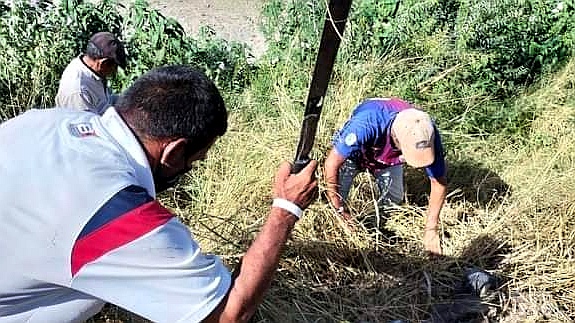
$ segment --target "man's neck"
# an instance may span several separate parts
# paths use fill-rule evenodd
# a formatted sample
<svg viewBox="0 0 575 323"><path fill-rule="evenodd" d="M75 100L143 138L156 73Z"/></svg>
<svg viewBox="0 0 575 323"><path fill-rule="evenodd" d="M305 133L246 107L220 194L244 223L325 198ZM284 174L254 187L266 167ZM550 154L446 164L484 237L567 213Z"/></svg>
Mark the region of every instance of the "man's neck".
<svg viewBox="0 0 575 323"><path fill-rule="evenodd" d="M128 128L129 128L140 145L145 154L151 169L155 169L157 167L161 155L162 143L156 140L149 138L142 134L133 127L129 121L129 117L126 116L124 112L117 111L119 116L120 116Z"/></svg>
<svg viewBox="0 0 575 323"><path fill-rule="evenodd" d="M87 67L94 73L104 81L105 81L105 77L100 73L98 71L98 62L90 57L86 55L81 55L80 58L81 62Z"/></svg>

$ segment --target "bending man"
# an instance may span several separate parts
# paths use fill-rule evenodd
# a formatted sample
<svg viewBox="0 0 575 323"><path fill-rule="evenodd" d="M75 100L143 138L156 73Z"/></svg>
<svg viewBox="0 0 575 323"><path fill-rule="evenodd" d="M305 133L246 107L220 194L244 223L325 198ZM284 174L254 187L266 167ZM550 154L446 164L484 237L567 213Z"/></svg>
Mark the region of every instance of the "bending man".
<svg viewBox="0 0 575 323"><path fill-rule="evenodd" d="M430 180L430 197L423 241L425 249L439 255L441 250L438 232L439 217L446 195L447 188L446 171L440 134L427 113L402 100L395 98L384 99L368 99L357 106L349 119L335 136L332 148L327 157L325 164L325 175L329 200L345 220L351 219L346 202L354 177L360 172L366 170L375 177L380 193L378 204L382 208L392 203L399 204L404 200L403 173L403 162L415 168L424 168Z"/></svg>
<svg viewBox="0 0 575 323"><path fill-rule="evenodd" d="M106 32L98 32L91 37L86 46L85 53L73 59L65 69L61 77L57 94L55 100L55 106L90 111L99 114L103 114L108 107L114 104L117 97L108 87L107 78L111 77L117 73L118 67L125 69L127 65L127 59L124 46L112 33Z"/></svg>

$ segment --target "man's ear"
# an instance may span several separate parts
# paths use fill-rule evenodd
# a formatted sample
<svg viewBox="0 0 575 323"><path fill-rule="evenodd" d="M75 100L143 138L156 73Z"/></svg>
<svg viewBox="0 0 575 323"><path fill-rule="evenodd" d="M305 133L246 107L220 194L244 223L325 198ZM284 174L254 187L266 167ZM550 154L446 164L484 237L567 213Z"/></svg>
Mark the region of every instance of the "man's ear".
<svg viewBox="0 0 575 323"><path fill-rule="evenodd" d="M95 66L97 71L101 71L104 65L107 58L101 58L94 60L95 62Z"/></svg>
<svg viewBox="0 0 575 323"><path fill-rule="evenodd" d="M185 138L179 138L169 142L165 147L163 151L162 155L160 159L160 163L170 167L177 168L183 168L186 163L186 158L185 154L187 141Z"/></svg>

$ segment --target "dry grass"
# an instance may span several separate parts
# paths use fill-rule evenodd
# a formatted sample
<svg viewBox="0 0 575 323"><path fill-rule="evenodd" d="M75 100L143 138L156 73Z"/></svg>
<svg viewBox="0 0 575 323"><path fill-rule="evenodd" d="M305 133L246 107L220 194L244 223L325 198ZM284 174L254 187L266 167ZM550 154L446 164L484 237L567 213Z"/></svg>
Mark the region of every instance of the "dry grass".
<svg viewBox="0 0 575 323"><path fill-rule="evenodd" d="M416 322L428 319L431 305L451 302L455 286L461 281L463 269L469 266L478 266L496 275L501 283L496 297L491 300L489 315L473 322L566 322L575 320L575 147L572 142L575 137L575 59L538 91L522 98L518 104L541 106L543 113L534 123L532 131L522 146L506 138L495 137L484 140L468 138L464 149L450 154L450 193L442 214L441 234L445 256L430 260L420 249L428 184L420 172L408 171L408 204L385 215L375 213L373 205L374 187L368 176L360 176L357 189L352 191L351 200L359 228L349 232L322 198L312 205L296 228L288 244L274 283L256 316L254 322L386 322L392 319L407 319ZM231 267L237 262L265 220L271 199L271 181L280 161L293 158L302 112L284 87L279 86L269 91L276 99L277 117L261 118L248 124L238 115L232 115L230 131L214 148L205 164L175 192L165 200L191 228L204 250L221 255ZM356 73L342 74L325 105L316 143L315 156L321 163L328 148L332 132L346 119L353 106L368 94L373 75L367 72L358 77ZM255 104L247 94L240 106L248 111ZM116 315L110 322L131 321L129 317ZM364 66L369 71L374 66Z"/></svg>

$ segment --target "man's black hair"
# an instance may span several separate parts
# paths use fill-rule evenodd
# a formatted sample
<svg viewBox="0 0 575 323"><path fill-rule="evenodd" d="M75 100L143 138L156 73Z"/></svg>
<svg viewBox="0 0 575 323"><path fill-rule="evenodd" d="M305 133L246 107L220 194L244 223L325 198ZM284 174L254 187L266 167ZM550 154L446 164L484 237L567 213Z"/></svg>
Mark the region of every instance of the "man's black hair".
<svg viewBox="0 0 575 323"><path fill-rule="evenodd" d="M180 65L174 65L154 69L140 77L121 95L116 104L115 108L129 124L138 135L153 139L166 139L185 138L189 140L191 145L187 150L192 154L203 149L216 138L223 135L227 129L227 113L223 99L214 83L202 73L188 66Z"/></svg>

